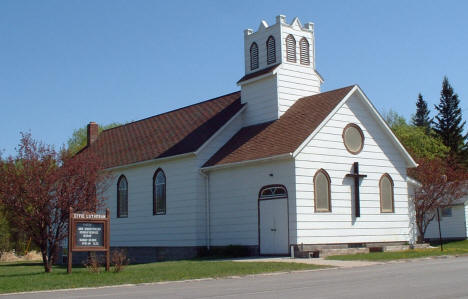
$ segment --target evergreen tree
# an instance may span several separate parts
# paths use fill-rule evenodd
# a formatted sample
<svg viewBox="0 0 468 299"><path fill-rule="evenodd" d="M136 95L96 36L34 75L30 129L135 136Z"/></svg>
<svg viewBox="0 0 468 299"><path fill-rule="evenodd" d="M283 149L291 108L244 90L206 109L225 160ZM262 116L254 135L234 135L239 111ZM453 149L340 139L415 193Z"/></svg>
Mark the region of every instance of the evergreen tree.
<svg viewBox="0 0 468 299"><path fill-rule="evenodd" d="M441 138L444 144L450 148L450 153L456 156L460 157L464 146L467 135L463 135L463 129L466 122L462 120L462 111L460 107L460 101L457 94L454 91L447 78L448 77L444 77L442 87L440 101L439 105L434 105L438 113L435 117L434 125L434 129Z"/></svg>
<svg viewBox="0 0 468 299"><path fill-rule="evenodd" d="M423 96L419 93L417 102L416 103L416 113L413 117L412 120L412 124L415 126L424 128L426 134L430 134L431 124L431 120L429 116L430 111L429 111L427 103L423 98Z"/></svg>

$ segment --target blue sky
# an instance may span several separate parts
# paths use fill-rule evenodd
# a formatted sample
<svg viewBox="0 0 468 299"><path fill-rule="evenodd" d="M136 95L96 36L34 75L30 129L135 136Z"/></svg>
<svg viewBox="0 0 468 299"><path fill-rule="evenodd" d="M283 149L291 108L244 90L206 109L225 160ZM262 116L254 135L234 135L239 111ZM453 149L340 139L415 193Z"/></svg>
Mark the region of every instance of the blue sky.
<svg viewBox="0 0 468 299"><path fill-rule="evenodd" d="M14 1L2 0L0 4L0 149L4 149L4 155L13 154L19 140L19 131L30 131L36 139L58 146L65 143L74 130L92 121L104 124L136 120L237 90L236 82L243 74L243 30L247 28L257 29L262 18L273 24L277 14L285 14L289 23L297 15L303 23L314 22L316 35L316 68L326 80L321 90L325 91L355 83L359 84L380 111L392 109L407 117L414 113L417 95L420 91L431 105L438 103L440 89L443 76L447 76L460 97L465 120L468 112L468 1L193 1Z"/></svg>

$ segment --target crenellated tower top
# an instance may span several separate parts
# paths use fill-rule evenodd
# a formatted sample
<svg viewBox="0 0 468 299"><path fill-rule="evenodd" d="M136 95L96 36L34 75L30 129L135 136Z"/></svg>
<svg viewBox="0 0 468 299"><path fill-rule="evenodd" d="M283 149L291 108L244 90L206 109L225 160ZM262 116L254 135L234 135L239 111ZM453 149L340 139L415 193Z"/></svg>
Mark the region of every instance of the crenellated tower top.
<svg viewBox="0 0 468 299"><path fill-rule="evenodd" d="M303 25L296 16L291 23L287 23L285 15L278 15L274 25L269 25L265 20L261 21L256 32L251 29L244 30L245 76L238 82L242 90L242 101L249 104L246 120L247 124L254 124L279 118L296 100L302 97L312 95L320 92L320 86L323 80L315 69L315 49L314 24L310 22ZM269 100L260 100L258 95L259 89L269 90L263 96L269 93ZM258 111L263 106L264 112ZM268 101L268 107L265 106Z"/></svg>

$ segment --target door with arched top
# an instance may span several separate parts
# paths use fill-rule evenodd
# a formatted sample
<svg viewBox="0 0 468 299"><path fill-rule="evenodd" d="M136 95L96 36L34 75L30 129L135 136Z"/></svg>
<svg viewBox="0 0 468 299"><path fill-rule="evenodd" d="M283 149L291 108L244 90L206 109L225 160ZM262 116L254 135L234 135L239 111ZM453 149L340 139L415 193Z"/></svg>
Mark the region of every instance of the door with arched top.
<svg viewBox="0 0 468 299"><path fill-rule="evenodd" d="M287 255L289 252L289 240L288 217L288 200L287 189L281 185L270 185L262 188L259 193L258 205L259 227L259 240L260 254L265 255Z"/></svg>

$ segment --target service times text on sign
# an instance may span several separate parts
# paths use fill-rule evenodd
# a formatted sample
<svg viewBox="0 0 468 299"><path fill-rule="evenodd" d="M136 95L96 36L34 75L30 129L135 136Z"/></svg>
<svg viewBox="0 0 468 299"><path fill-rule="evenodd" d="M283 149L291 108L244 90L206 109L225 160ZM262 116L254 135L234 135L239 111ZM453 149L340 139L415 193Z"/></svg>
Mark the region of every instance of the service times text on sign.
<svg viewBox="0 0 468 299"><path fill-rule="evenodd" d="M76 225L76 246L81 246L85 247L94 246L100 247L104 246L104 223L97 223L77 222Z"/></svg>

